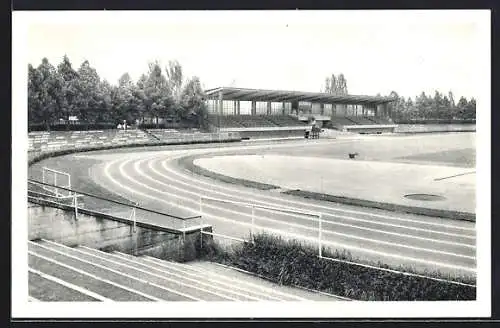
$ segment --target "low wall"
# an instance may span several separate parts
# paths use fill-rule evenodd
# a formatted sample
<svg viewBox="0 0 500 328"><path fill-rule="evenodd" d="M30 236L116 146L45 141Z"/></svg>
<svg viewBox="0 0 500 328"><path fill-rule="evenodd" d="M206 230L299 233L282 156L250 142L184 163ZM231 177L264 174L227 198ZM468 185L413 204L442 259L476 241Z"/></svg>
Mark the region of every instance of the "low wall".
<svg viewBox="0 0 500 328"><path fill-rule="evenodd" d="M228 141L237 141L242 140L237 132L205 133L183 133L169 134L164 136L159 140L153 138L145 132L141 130L111 130L109 131L63 131L41 132L33 132L28 134L29 147L29 151L51 152L69 149L74 149L83 150L91 148L110 148L121 147L129 145L154 145L159 144L163 145L176 144L200 143Z"/></svg>
<svg viewBox="0 0 500 328"><path fill-rule="evenodd" d="M43 150L39 148L34 149L30 147L28 150L28 164L30 165L36 162L49 157L60 156L78 152L82 152L131 147L160 146L186 144L193 144L227 142L238 142L242 139L239 133L235 132L222 132L220 133L203 133L181 134L177 135L173 138L135 142L135 140L129 142L115 143L108 140L98 144L81 144L77 145L69 143L63 144L57 144ZM34 138L41 133L30 133L28 138ZM57 132L58 135L62 133L72 133L70 132ZM46 135L48 132L44 132Z"/></svg>
<svg viewBox="0 0 500 328"><path fill-rule="evenodd" d="M37 201L28 205L28 232L29 240L42 238L55 241L68 246L82 245L108 251L114 250L135 255L148 255L162 259L184 262L196 259L199 255L201 229L212 232L211 226L207 225L176 230L144 223L137 222L135 229L132 221L99 213L93 213L84 209L79 210L78 218L75 219L74 212L62 205L57 208L43 206L43 202ZM210 238L206 234L203 238Z"/></svg>
<svg viewBox="0 0 500 328"><path fill-rule="evenodd" d="M343 126L343 131L363 134L364 133L370 134L377 133L392 133L396 130L396 125L377 125L373 124L375 125L355 125Z"/></svg>
<svg viewBox="0 0 500 328"><path fill-rule="evenodd" d="M399 133L421 133L444 132L476 132L476 124L398 124L394 132Z"/></svg>
<svg viewBox="0 0 500 328"><path fill-rule="evenodd" d="M251 130L245 131L240 131L239 133L242 138L259 139L257 138L283 138L296 137L300 137L304 138L304 132L308 127L303 127L299 129L287 130L277 130L255 131Z"/></svg>

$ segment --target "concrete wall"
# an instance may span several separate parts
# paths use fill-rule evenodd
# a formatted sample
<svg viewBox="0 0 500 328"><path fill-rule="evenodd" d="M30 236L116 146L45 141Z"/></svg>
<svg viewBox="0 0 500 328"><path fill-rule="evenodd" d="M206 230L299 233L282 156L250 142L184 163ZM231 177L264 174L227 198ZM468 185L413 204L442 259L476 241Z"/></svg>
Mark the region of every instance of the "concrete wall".
<svg viewBox="0 0 500 328"><path fill-rule="evenodd" d="M168 129L163 133L159 134L160 140L156 139L142 130L119 130L97 131L62 131L40 132L32 132L28 134L28 150L46 152L63 150L68 149L82 149L96 147L115 147L133 144L154 144L161 143L168 144L204 142L233 141L238 141L240 136L236 133L170 133Z"/></svg>
<svg viewBox="0 0 500 328"><path fill-rule="evenodd" d="M148 224L138 223L134 231L133 222L122 219L118 220L80 213L75 220L74 212L61 209L35 205L31 202L28 211L28 235L30 240L41 238L55 241L69 246L80 245L107 250L115 250L136 255L146 254L155 257L182 262L193 260L198 257L200 241L200 227L194 227L190 229L174 231L161 227ZM207 231L213 230L210 226L206 225L202 228ZM204 234L203 238L211 238Z"/></svg>
<svg viewBox="0 0 500 328"><path fill-rule="evenodd" d="M476 124L398 124L395 130L396 133L419 133L442 132L476 132Z"/></svg>

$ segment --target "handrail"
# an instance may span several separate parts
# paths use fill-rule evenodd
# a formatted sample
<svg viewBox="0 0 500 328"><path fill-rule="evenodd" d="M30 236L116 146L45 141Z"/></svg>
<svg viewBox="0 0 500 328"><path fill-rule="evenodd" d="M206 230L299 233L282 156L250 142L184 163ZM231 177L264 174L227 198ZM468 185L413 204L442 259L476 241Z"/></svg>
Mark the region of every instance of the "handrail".
<svg viewBox="0 0 500 328"><path fill-rule="evenodd" d="M98 199L106 201L124 206L131 207L148 212L165 216L181 220L188 220L202 217L199 215L188 217L181 217L169 214L154 210L149 209L139 206L135 203L131 203L127 204L127 203L92 194L86 192L78 191L74 189L63 187L58 186L46 183L32 179L28 179L28 182L31 183L53 187L57 188L71 192Z"/></svg>
<svg viewBox="0 0 500 328"><path fill-rule="evenodd" d="M319 217L322 213L318 213L309 211L299 211L284 207L280 207L276 206L274 207L245 202L228 200L221 199L210 197L202 196L199 198L206 200L223 203L235 204L247 207L252 207L274 211L293 214L297 214L305 216L315 217Z"/></svg>

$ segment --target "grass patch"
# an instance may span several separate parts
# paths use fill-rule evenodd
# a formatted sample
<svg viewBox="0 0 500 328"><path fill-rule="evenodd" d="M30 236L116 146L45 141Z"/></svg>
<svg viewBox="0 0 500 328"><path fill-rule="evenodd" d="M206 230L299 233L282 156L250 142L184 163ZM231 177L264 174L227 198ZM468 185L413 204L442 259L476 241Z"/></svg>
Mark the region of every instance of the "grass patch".
<svg viewBox="0 0 500 328"><path fill-rule="evenodd" d="M179 165L196 174L219 180L228 183L237 184L261 190L277 189L281 187L277 186L243 179L235 178L217 173L211 171L194 164L194 160L202 156L188 156L180 159L177 162ZM207 156L204 153L203 157Z"/></svg>
<svg viewBox="0 0 500 328"><path fill-rule="evenodd" d="M297 286L329 293L357 300L370 301L412 301L451 300L476 300L476 288L468 286L452 284L424 278L408 276L345 263L341 263L318 258L316 248L302 243L296 240L286 240L280 237L266 234L255 235L255 244L248 243L234 244L229 247L213 241L204 242L202 255L204 259L236 267L259 275L279 284L291 286ZM356 262L349 253L325 250L323 256ZM444 279L449 278L435 271L434 276ZM471 279L463 278L463 283L475 283ZM391 269L400 270L403 268L399 267Z"/></svg>

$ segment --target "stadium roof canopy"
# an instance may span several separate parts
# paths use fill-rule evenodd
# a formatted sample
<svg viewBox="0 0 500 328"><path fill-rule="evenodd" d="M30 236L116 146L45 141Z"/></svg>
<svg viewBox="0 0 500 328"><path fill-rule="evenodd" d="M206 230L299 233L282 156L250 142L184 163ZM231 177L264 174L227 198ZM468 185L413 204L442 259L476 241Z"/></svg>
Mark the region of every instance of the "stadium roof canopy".
<svg viewBox="0 0 500 328"><path fill-rule="evenodd" d="M220 91L224 100L257 101L283 102L300 101L306 101L324 103L362 104L375 104L373 105L388 103L395 100L390 97L373 96L353 95L337 95L326 93L321 93L298 91L270 90L227 87L221 87L217 88L205 90L208 99L218 99Z"/></svg>

